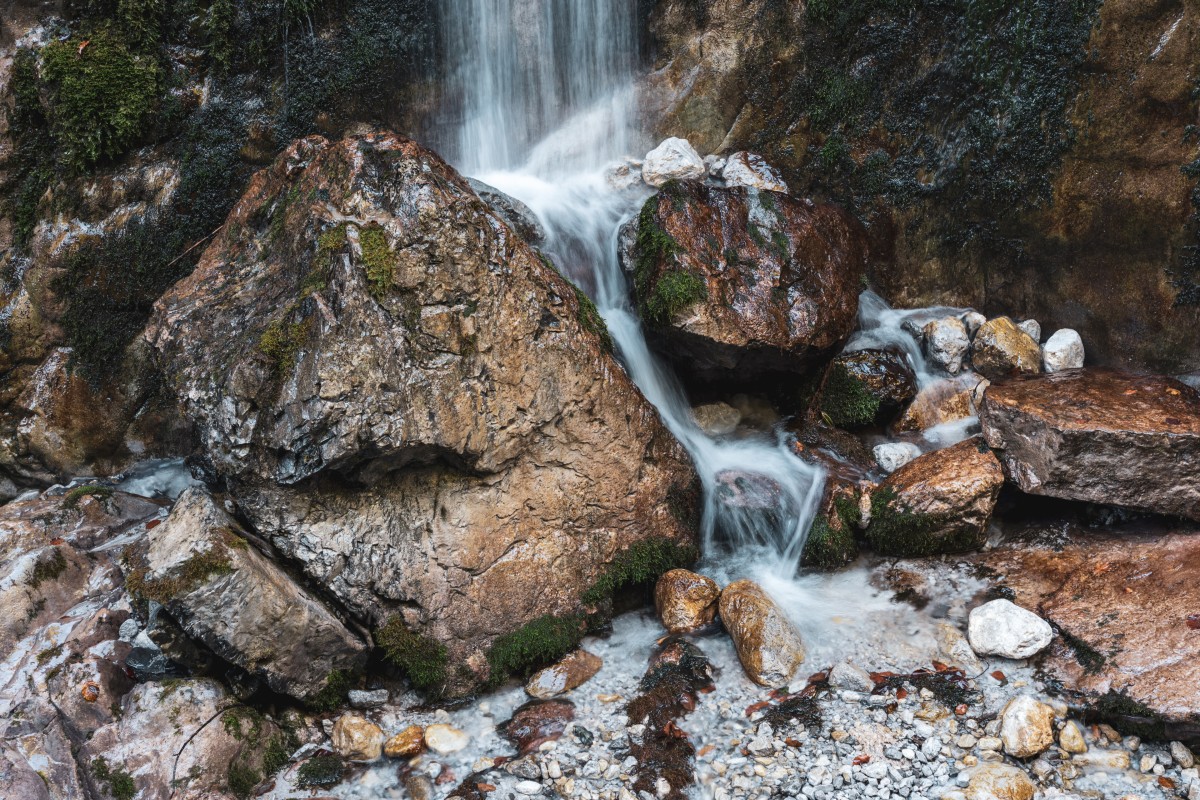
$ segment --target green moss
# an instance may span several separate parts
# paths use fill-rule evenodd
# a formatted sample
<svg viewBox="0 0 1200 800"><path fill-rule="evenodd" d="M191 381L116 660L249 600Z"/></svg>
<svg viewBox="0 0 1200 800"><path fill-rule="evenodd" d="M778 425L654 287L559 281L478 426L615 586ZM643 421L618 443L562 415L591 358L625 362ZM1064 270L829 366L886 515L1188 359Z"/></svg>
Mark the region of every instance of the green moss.
<svg viewBox="0 0 1200 800"><path fill-rule="evenodd" d="M654 281L662 267L670 267L676 263L676 256L682 249L676 241L659 226L656 219L658 205L661 201L662 195L656 195L647 200L640 211L634 248L634 290L640 305L645 308L651 299Z"/></svg>
<svg viewBox="0 0 1200 800"><path fill-rule="evenodd" d="M281 380L294 368L301 349L308 338L312 325L311 320L305 320L290 324L280 320L273 321L261 334L258 345L259 349L269 360L272 373L276 380Z"/></svg>
<svg viewBox="0 0 1200 800"><path fill-rule="evenodd" d="M651 537L636 542L616 556L594 585L583 594L581 600L588 605L595 605L613 596L617 591L634 585L650 583L669 570L689 566L696 561L698 554L694 547L680 544L673 540L662 537Z"/></svg>
<svg viewBox="0 0 1200 800"><path fill-rule="evenodd" d="M1103 668L1107 661L1104 655L1082 640L1060 629L1059 634L1064 643L1070 648L1076 660L1088 674L1098 674ZM1005 599L1013 599L1011 596Z"/></svg>
<svg viewBox="0 0 1200 800"><path fill-rule="evenodd" d="M341 782L344 772L343 762L339 756L330 754L316 756L303 763L299 769L297 785L301 788L329 788Z"/></svg>
<svg viewBox="0 0 1200 800"><path fill-rule="evenodd" d="M514 632L499 638L488 651L487 658L490 668L490 683L497 686L511 676L526 677L537 669L555 661L578 647L583 638L586 627L584 618L579 615L560 616L546 615L533 620Z"/></svg>
<svg viewBox="0 0 1200 800"><path fill-rule="evenodd" d="M43 582L56 580L67 568L67 562L60 549L55 547L48 553L39 558L26 582L32 589L38 589Z"/></svg>
<svg viewBox="0 0 1200 800"><path fill-rule="evenodd" d="M652 322L659 324L666 324L678 314L696 303L708 297L707 287L703 280L693 274L675 270L671 270L660 276L654 284L653 292L643 307L646 318Z"/></svg>
<svg viewBox="0 0 1200 800"><path fill-rule="evenodd" d="M1162 717L1147 706L1123 694L1111 690L1106 694L1099 698L1094 705L1094 712L1100 719L1113 725L1113 727L1125 734L1135 735L1145 740L1160 741L1166 739L1166 727Z"/></svg>
<svg viewBox="0 0 1200 800"><path fill-rule="evenodd" d="M445 646L431 638L419 635L409 630L400 616L396 614L375 632L375 644L383 650L387 660L405 673L414 686L422 691L435 692L445 685L448 656Z"/></svg>
<svg viewBox="0 0 1200 800"><path fill-rule="evenodd" d="M247 706L237 706L226 711L222 716L222 725L227 734L239 741L246 741L257 742L262 731L265 720L261 713Z"/></svg>
<svg viewBox="0 0 1200 800"><path fill-rule="evenodd" d="M114 493L114 489L108 486L92 484L72 488L64 496L63 503L64 507L73 509L77 507L80 501L85 497L94 497L101 500L105 500L111 497Z"/></svg>
<svg viewBox="0 0 1200 800"><path fill-rule="evenodd" d="M228 767L227 782L230 792L240 800L247 800L251 795L254 789L263 779L263 773L239 758L233 760Z"/></svg>
<svg viewBox="0 0 1200 800"><path fill-rule="evenodd" d="M290 745L289 736L283 733L278 733L270 738L263 752L263 771L266 777L273 776L286 766L290 761L293 749Z"/></svg>
<svg viewBox="0 0 1200 800"><path fill-rule="evenodd" d="M978 549L983 543L980 536L962 526L955 526L956 520L937 515L914 513L903 507L892 490L883 488L873 494L871 500L871 521L865 534L875 551L883 555L907 557L962 552Z"/></svg>
<svg viewBox="0 0 1200 800"><path fill-rule="evenodd" d="M881 403L879 399L871 394L868 389L841 364L835 362L831 368L821 395L820 406L821 411L828 416L830 424L842 428L851 429L873 423L878 415Z"/></svg>
<svg viewBox="0 0 1200 800"><path fill-rule="evenodd" d="M52 132L68 166L82 170L105 158L116 158L143 136L151 123L160 94L160 76L156 58L132 53L118 30L105 26L94 31L84 40L77 38L49 43L42 50L42 74L49 91L49 118Z"/></svg>
<svg viewBox="0 0 1200 800"><path fill-rule="evenodd" d="M354 684L354 675L346 670L337 669L331 672L327 678L321 691L305 702L309 708L318 712L329 712L339 707L346 702L347 693Z"/></svg>
<svg viewBox="0 0 1200 800"><path fill-rule="evenodd" d="M103 785L106 791L113 800L133 800L137 791L133 778L124 767L111 767L102 755L94 759L91 765L93 774L99 783Z"/></svg>
<svg viewBox="0 0 1200 800"><path fill-rule="evenodd" d="M364 264L372 295L378 302L383 300L393 284L396 264L396 255L392 250L385 232L381 226L371 224L360 231L360 241Z"/></svg>
<svg viewBox="0 0 1200 800"><path fill-rule="evenodd" d="M578 305L577 318L582 328L598 337L604 350L611 353L614 349L614 342L603 318L592 300L580 289L576 286L574 290Z"/></svg>
<svg viewBox="0 0 1200 800"><path fill-rule="evenodd" d="M39 652L36 659L38 665L41 666L58 657L63 651L63 645L59 645L52 648Z"/></svg>
<svg viewBox="0 0 1200 800"><path fill-rule="evenodd" d="M805 543L802 560L804 566L821 570L831 570L839 568L854 561L858 555L858 546L854 536L853 529L845 524L835 525L826 516L820 516L815 520Z"/></svg>
<svg viewBox="0 0 1200 800"><path fill-rule="evenodd" d="M175 567L164 577L156 579L148 579L144 570L135 570L126 575L126 588L137 597L164 605L173 599L191 592L211 578L232 573L233 567L229 552L230 545L223 541L215 543L206 551L194 554L182 563ZM235 540L239 537L227 534Z"/></svg>

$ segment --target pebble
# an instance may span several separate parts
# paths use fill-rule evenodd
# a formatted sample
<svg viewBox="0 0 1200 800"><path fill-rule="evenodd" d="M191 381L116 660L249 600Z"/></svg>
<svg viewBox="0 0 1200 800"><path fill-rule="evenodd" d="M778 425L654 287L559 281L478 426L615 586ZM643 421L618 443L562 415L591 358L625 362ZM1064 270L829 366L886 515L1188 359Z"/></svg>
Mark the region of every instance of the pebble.
<svg viewBox="0 0 1200 800"><path fill-rule="evenodd" d="M470 743L470 737L463 732L449 725L443 724L434 724L427 727L424 732L425 744L433 751L443 755L456 752L465 748Z"/></svg>
<svg viewBox="0 0 1200 800"><path fill-rule="evenodd" d="M389 692L385 689L373 690L375 691L355 690L350 690L348 693L349 704L356 709L372 709L384 706L389 701Z"/></svg>
<svg viewBox="0 0 1200 800"><path fill-rule="evenodd" d="M1196 760L1194 755L1190 749L1182 743L1177 741L1170 742L1170 753L1173 760L1183 769L1190 769L1195 766Z"/></svg>
<svg viewBox="0 0 1200 800"><path fill-rule="evenodd" d="M517 783L514 788L518 793L529 796L539 795L542 794L543 788L542 784L531 780L524 780Z"/></svg>

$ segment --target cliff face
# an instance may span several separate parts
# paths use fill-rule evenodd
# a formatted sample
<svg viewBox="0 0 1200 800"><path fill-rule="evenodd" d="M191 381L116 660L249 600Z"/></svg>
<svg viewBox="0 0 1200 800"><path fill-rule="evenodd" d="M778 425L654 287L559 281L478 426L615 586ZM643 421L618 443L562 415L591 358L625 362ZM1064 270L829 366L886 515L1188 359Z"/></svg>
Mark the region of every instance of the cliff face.
<svg viewBox="0 0 1200 800"><path fill-rule="evenodd" d="M1015 312L1081 331L1096 362L1167 371L1191 371L1200 363L1200 344L1193 334L1198 315L1197 112L1195 53L1200 43L1200 9L1179 0L1023 2L1002 4L843 2L733 4L711 0L702 3L662 2L652 19L660 50L645 96L662 134L689 135L702 150L756 150L781 167L794 193L828 198L848 206L868 225L873 242L872 282L896 305L970 304L988 313Z"/></svg>

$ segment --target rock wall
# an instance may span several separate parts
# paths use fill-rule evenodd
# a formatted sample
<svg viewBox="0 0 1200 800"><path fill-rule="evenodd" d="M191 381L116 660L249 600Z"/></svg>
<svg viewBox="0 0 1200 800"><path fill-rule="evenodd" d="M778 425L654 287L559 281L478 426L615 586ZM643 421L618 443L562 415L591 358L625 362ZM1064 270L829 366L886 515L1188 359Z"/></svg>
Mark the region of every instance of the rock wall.
<svg viewBox="0 0 1200 800"><path fill-rule="evenodd" d="M868 225L873 241L872 281L894 305L908 307L940 303L975 306L988 314L1013 313L1080 330L1096 363L1183 373L1200 367L1200 346L1192 333L1198 320L1197 123L1195 53L1200 44L1200 11L1182 0L1077 0L1066 4L1029 0L994 8L946 9L931 1L891 6L867 2L733 3L660 2L652 22L661 49L645 95L660 135L689 136L703 152L751 149L781 167L793 193L830 198L851 208Z"/></svg>

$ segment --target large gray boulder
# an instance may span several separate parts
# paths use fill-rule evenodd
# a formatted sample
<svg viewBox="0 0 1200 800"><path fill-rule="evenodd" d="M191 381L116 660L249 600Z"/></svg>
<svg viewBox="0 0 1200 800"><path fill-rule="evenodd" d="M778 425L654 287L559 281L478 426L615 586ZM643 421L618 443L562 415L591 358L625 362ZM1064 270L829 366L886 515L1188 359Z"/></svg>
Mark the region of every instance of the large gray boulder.
<svg viewBox="0 0 1200 800"><path fill-rule="evenodd" d="M336 616L245 539L237 522L203 489L190 489L180 497L167 520L150 531L131 560L135 565L126 583L135 594L162 604L187 633L230 662L262 678L272 690L304 700L315 699L335 673L354 673L365 661L366 645L346 629Z"/></svg>
<svg viewBox="0 0 1200 800"><path fill-rule="evenodd" d="M999 451L1009 478L1024 492L1066 499L1123 506L1200 520L1200 392L1172 378L1136 375L1107 369L1069 370L988 387L979 415L989 445Z"/></svg>
<svg viewBox="0 0 1200 800"><path fill-rule="evenodd" d="M651 537L689 544L695 534L684 512L694 500L693 472L684 452L612 355L603 321L583 295L490 210L454 170L418 144L385 133L330 142L317 136L296 142L254 180L194 272L161 298L146 335L187 416L200 430L203 455L260 534L363 623L378 627L398 617L408 631L448 647L450 690L465 690L488 676L487 650L497 638L543 616L582 613L581 597L625 550Z"/></svg>

